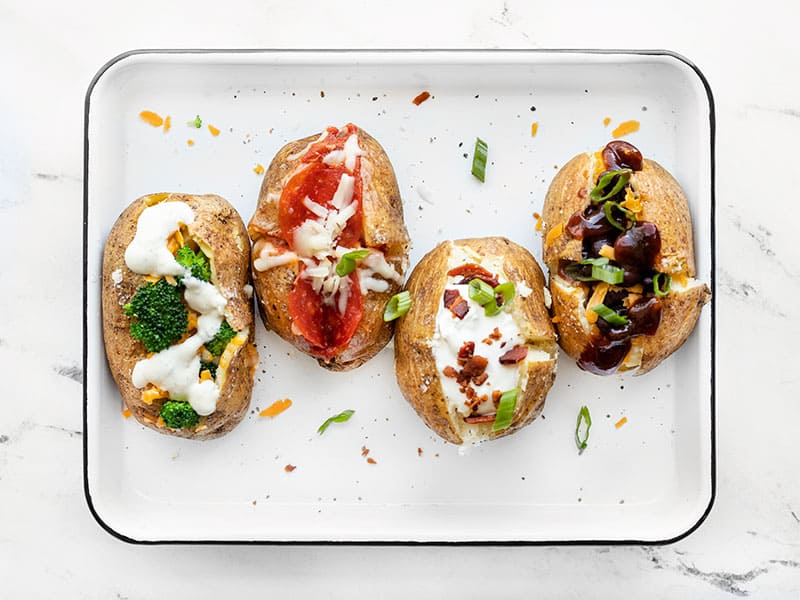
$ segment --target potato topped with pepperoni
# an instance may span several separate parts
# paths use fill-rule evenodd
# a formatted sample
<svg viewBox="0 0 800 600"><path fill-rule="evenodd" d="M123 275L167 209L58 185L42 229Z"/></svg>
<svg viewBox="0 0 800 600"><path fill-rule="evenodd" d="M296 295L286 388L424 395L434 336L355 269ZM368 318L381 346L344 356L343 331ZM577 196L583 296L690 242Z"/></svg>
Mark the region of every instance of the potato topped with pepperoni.
<svg viewBox="0 0 800 600"><path fill-rule="evenodd" d="M330 127L320 134L289 143L279 151L265 174L256 210L247 228L254 243L252 258L253 277L261 314L267 327L330 370L348 370L361 365L384 347L392 336L392 323L383 322L383 311L387 302L401 287L407 267L409 240L403 218L402 204L394 171L384 150L375 139L352 123L340 128Z"/></svg>

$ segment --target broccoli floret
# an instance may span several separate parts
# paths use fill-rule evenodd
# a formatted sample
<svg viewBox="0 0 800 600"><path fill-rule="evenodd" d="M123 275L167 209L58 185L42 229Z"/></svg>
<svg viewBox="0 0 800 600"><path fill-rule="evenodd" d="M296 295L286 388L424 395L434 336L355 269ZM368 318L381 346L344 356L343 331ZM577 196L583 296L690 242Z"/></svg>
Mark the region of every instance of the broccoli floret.
<svg viewBox="0 0 800 600"><path fill-rule="evenodd" d="M193 428L199 423L199 416L188 402L169 400L162 405L160 415L166 426L172 429Z"/></svg>
<svg viewBox="0 0 800 600"><path fill-rule="evenodd" d="M167 348L179 339L187 329L188 323L188 311L182 300L182 286L172 286L163 278L156 282L142 286L136 293L131 302L123 307L126 315L136 320L130 323L130 331L133 338L143 342L148 352L158 352Z"/></svg>
<svg viewBox="0 0 800 600"><path fill-rule="evenodd" d="M216 379L216 374L218 365L212 362L201 361L200 366L200 373L205 370L209 371L213 379Z"/></svg>
<svg viewBox="0 0 800 600"><path fill-rule="evenodd" d="M218 331L212 339L205 344L206 349L214 356L217 357L223 353L227 345L237 332L224 319Z"/></svg>
<svg viewBox="0 0 800 600"><path fill-rule="evenodd" d="M190 246L184 244L177 252L175 256L177 262L186 268L190 269L193 276L206 282L210 281L211 273L209 258L199 248L196 253Z"/></svg>

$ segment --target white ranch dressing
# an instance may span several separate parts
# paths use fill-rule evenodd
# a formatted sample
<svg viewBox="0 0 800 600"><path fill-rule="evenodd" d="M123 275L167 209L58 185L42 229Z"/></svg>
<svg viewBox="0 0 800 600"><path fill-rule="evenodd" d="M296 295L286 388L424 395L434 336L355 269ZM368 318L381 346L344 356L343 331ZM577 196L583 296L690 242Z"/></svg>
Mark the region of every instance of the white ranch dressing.
<svg viewBox="0 0 800 600"><path fill-rule="evenodd" d="M172 346L136 363L132 373L132 382L137 389L153 384L168 392L171 399L188 401L194 410L200 415L208 415L214 412L219 394L219 387L215 380L199 380L200 360L199 349L214 337L223 321L227 302L214 285L192 276L191 271L178 263L166 247L166 239L179 227L180 223L188 224L194 221L194 213L188 205L182 202L166 202L146 208L139 217L135 239L140 241L133 251L126 249L126 263L131 270L135 270L129 261L129 254L134 265L142 267L144 255L161 255L163 250L170 256L171 263L162 257L151 264L146 272L136 271L142 274L158 276L171 275L180 275L185 288L184 298L189 307L199 313L196 333L181 343Z"/></svg>

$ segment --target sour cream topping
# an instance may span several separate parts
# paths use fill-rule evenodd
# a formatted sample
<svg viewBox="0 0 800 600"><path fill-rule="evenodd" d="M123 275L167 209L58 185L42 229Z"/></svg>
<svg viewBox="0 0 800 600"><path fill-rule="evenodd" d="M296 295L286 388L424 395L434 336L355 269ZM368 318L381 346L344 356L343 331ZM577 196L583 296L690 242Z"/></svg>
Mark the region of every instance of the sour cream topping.
<svg viewBox="0 0 800 600"><path fill-rule="evenodd" d="M135 387L142 388L149 384L153 384L168 392L171 399L188 401L194 410L200 415L209 415L215 411L220 389L215 380L200 381L198 376L200 369L200 348L214 337L224 319L227 302L214 285L192 276L191 271L178 263L166 247L166 239L183 223L187 224L194 221L194 213L187 204L180 202L165 202L146 208L140 216L134 241L139 240L137 247L130 251L133 241L126 251L126 263L130 269L142 274L158 276L171 275L180 275L185 288L184 299L191 309L199 313L196 333L185 340L136 363L132 375L132 381ZM134 269L148 263L141 258L145 255L161 255L165 251L171 261L161 258L149 264L149 270L143 271Z"/></svg>

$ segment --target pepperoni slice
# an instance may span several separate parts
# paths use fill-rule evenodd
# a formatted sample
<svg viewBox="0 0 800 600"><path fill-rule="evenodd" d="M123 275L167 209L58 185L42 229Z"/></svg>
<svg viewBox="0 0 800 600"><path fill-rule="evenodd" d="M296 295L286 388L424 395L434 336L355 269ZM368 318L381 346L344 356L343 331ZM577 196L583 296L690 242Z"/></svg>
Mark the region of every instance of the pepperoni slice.
<svg viewBox="0 0 800 600"><path fill-rule="evenodd" d="M328 360L349 343L363 315L363 299L360 292L357 274L354 272L349 275L351 293L344 314L340 313L337 306L324 304L320 296L313 290L310 280L298 276L293 290L289 296L288 303L294 326L298 331L312 346L312 354ZM334 298L338 301L338 293Z"/></svg>

